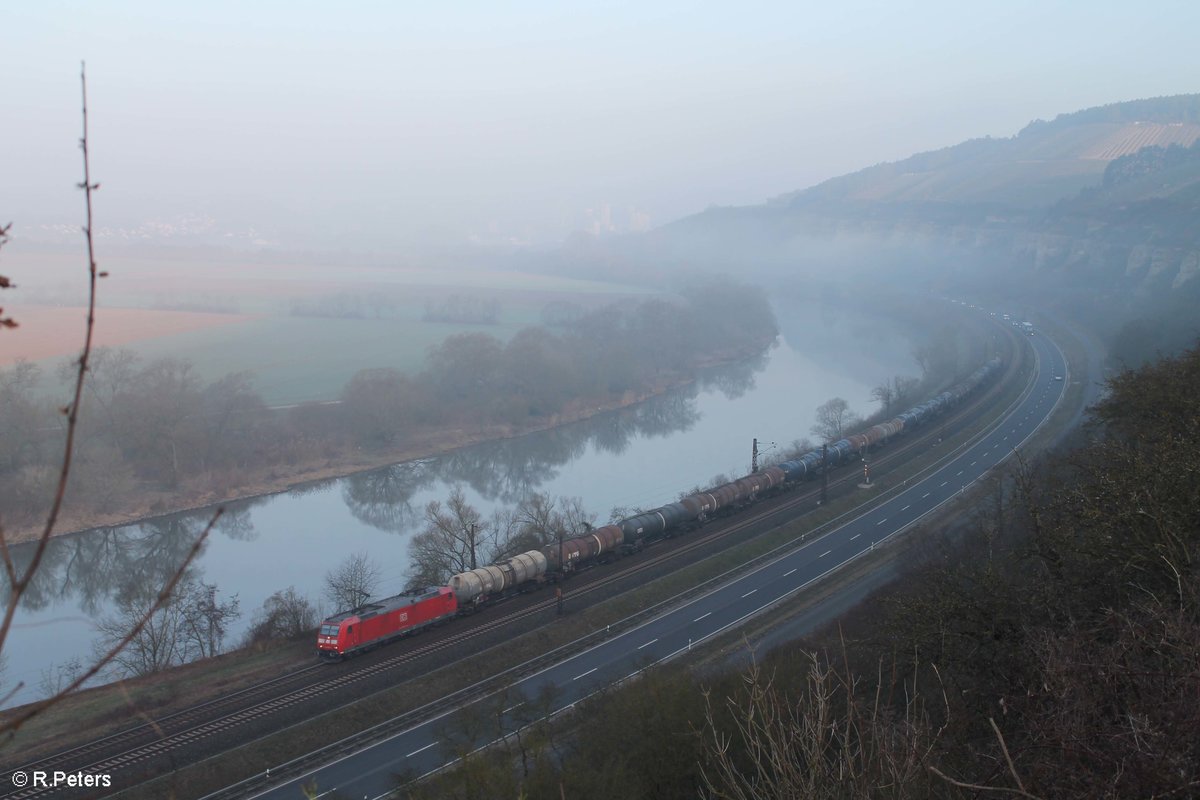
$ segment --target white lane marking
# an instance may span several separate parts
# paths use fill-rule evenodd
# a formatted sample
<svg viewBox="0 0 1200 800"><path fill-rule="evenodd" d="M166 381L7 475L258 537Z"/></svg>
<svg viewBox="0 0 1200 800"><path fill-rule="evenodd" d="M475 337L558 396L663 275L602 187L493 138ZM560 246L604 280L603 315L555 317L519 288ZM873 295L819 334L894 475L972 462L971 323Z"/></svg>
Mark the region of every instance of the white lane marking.
<svg viewBox="0 0 1200 800"><path fill-rule="evenodd" d="M819 556L819 558L822 558L828 555L833 551L830 551L832 550L826 551Z"/></svg>
<svg viewBox="0 0 1200 800"><path fill-rule="evenodd" d="M857 533L859 534L856 534L850 538L850 542L860 537L862 533Z"/></svg>
<svg viewBox="0 0 1200 800"><path fill-rule="evenodd" d="M694 622L698 622L711 615L713 613L710 611L693 620Z"/></svg>
<svg viewBox="0 0 1200 800"><path fill-rule="evenodd" d="M742 599L743 599L757 592L757 588L753 589L746 593L742 595Z"/></svg>
<svg viewBox="0 0 1200 800"><path fill-rule="evenodd" d="M523 701L503 710L502 714L506 714L510 712L523 705Z"/></svg>
<svg viewBox="0 0 1200 800"><path fill-rule="evenodd" d="M791 575L797 571L797 568L793 568L784 574L783 577L786 577Z"/></svg>
<svg viewBox="0 0 1200 800"><path fill-rule="evenodd" d="M883 524L887 521L887 517L877 522L877 527Z"/></svg>
<svg viewBox="0 0 1200 800"><path fill-rule="evenodd" d="M434 742L423 747L408 754L406 757L412 757L433 747L438 743Z"/></svg>
<svg viewBox="0 0 1200 800"><path fill-rule="evenodd" d="M939 488L944 487L948 484L948 481L944 481L940 486Z"/></svg>
<svg viewBox="0 0 1200 800"><path fill-rule="evenodd" d="M595 667L573 678L573 680L578 680L597 671L599 667Z"/></svg>
<svg viewBox="0 0 1200 800"><path fill-rule="evenodd" d="M660 640L656 638L641 645L637 648L639 650L649 646Z"/></svg>
<svg viewBox="0 0 1200 800"><path fill-rule="evenodd" d="M922 499L925 499L929 497L931 493L927 493L922 496Z"/></svg>
<svg viewBox="0 0 1200 800"><path fill-rule="evenodd" d="M972 461L974 462L971 462L970 466L974 467L977 463L977 461Z"/></svg>
<svg viewBox="0 0 1200 800"><path fill-rule="evenodd" d="M907 511L911 506L909 505L907 505L901 509L902 513L904 511Z"/></svg>
<svg viewBox="0 0 1200 800"><path fill-rule="evenodd" d="M959 476L960 476L963 474L963 470L961 470L956 473L956 477Z"/></svg>

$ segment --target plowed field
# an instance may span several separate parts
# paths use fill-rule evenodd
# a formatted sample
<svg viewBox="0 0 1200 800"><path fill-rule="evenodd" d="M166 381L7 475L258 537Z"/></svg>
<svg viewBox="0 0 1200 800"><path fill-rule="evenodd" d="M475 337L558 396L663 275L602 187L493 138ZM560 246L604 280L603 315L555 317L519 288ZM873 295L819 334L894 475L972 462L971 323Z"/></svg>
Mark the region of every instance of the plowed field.
<svg viewBox="0 0 1200 800"><path fill-rule="evenodd" d="M83 341L87 310L77 307L48 307L28 306L6 310L19 322L19 327L0 332L0 366L9 365L22 358L32 361L41 359L74 354L79 350ZM105 308L97 312L94 342L95 346L114 346L173 334L241 323L254 318L249 315L160 310Z"/></svg>

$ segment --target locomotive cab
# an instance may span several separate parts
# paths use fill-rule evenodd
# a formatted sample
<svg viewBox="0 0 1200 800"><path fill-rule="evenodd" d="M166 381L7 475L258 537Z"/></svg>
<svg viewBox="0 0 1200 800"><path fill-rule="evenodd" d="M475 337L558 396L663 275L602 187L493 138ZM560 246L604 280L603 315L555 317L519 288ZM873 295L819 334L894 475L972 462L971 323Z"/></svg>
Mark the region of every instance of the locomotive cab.
<svg viewBox="0 0 1200 800"><path fill-rule="evenodd" d="M333 661L340 661L348 650L355 646L355 623L359 621L356 616L340 620L332 619L323 621L318 630L317 644L320 657L324 660Z"/></svg>

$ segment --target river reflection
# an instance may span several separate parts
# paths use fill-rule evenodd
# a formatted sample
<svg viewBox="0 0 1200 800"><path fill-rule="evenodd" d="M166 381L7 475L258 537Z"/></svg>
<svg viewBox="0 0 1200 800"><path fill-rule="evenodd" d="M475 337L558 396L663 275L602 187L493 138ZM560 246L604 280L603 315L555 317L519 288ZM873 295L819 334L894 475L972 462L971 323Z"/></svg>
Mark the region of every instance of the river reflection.
<svg viewBox="0 0 1200 800"><path fill-rule="evenodd" d="M230 503L190 569L189 576L217 586L222 598L238 594L244 615L229 632L230 643L239 640L265 598L291 585L317 603L326 573L353 552L368 552L383 572L382 592L392 593L405 585L408 539L419 529L424 506L458 485L485 515L537 491L582 498L585 507L603 521L614 505L652 507L674 499L679 491L707 481L717 474L747 472L751 437L785 442L807 433L815 406L837 394L851 399L852 407L863 408L872 381L896 372L896 358L907 358L906 343L872 352L848 374L838 374L845 364L820 364L786 342L761 357L730 367L708 370L694 383L639 404L547 431L462 448L447 454L397 464L341 479L306 484L283 493ZM74 658L88 658L97 635L93 621L110 613L121 595L162 585L172 575L213 513L208 509L115 528L105 528L51 540L31 590L24 597L5 649L9 661L4 686L25 682L14 702L37 699L43 672ZM17 547L14 554L20 562L32 557L30 547Z"/></svg>
<svg viewBox="0 0 1200 800"><path fill-rule="evenodd" d="M424 504L413 503L413 498L433 484L464 485L486 501L513 506L559 475L560 468L582 457L589 448L618 456L627 450L632 439L657 437L688 431L700 417L695 402L702 388L715 387L732 399L753 386L753 372L765 366L765 359L756 359L753 365L739 365L712 371L695 383L630 407L550 430L465 447L442 456L403 463L351 476L342 481L342 496L354 517L380 530L403 533L418 527Z"/></svg>
<svg viewBox="0 0 1200 800"><path fill-rule="evenodd" d="M22 600L22 610L39 611L62 601L69 601L81 611L90 615L104 607L116 594L134 586L162 586L174 573L193 545L203 526L188 518L175 517L156 520L133 526L97 529L84 534L57 538L49 542L38 570ZM20 570L26 567L32 552L30 548L18 547L13 554Z"/></svg>

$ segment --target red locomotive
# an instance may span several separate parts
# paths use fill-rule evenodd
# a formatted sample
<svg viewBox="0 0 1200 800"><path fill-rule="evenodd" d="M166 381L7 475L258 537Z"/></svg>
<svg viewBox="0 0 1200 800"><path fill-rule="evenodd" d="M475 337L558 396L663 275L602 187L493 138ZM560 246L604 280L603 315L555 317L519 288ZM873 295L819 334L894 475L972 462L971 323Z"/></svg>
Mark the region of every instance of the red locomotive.
<svg viewBox="0 0 1200 800"><path fill-rule="evenodd" d="M318 647L321 658L332 661L360 653L382 644L454 617L459 609L456 595L449 587L441 586L398 595L369 603L355 609L338 614L323 621L318 632Z"/></svg>

